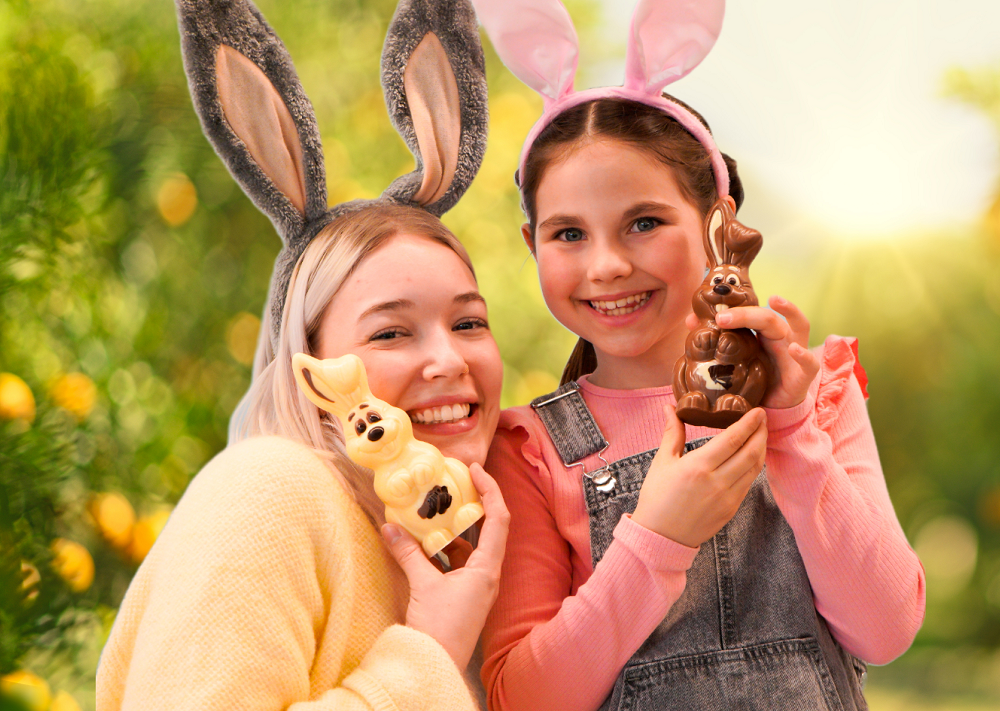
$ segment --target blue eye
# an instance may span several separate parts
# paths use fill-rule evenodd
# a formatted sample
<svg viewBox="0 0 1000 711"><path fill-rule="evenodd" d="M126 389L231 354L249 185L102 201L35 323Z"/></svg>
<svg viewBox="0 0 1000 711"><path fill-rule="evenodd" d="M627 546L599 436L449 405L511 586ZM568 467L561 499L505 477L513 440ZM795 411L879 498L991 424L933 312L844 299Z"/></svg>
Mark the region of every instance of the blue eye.
<svg viewBox="0 0 1000 711"><path fill-rule="evenodd" d="M632 231L637 232L646 232L654 229L659 225L659 221L653 218L648 217L644 217L634 221Z"/></svg>
<svg viewBox="0 0 1000 711"><path fill-rule="evenodd" d="M584 235L582 231L574 228L570 228L562 231L557 235L557 239L567 242L576 242L584 240Z"/></svg>

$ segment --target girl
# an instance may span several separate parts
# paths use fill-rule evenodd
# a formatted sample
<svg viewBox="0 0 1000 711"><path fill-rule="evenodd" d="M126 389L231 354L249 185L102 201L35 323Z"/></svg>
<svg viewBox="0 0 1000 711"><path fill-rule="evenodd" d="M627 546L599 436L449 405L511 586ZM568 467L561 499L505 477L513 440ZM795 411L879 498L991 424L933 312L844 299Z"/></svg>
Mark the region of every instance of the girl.
<svg viewBox="0 0 1000 711"><path fill-rule="evenodd" d="M243 0L213 3L182 0L178 4L192 93L209 138L252 198L270 216L284 239L259 342L253 383L231 423L231 444L195 477L128 589L102 656L96 685L99 709L451 709L467 711L478 708L463 676L496 591L509 518L496 485L480 468L498 421L502 366L468 255L436 216L453 205L476 173L485 143L485 81L472 8L460 0L402 2L386 39L383 81L394 122L418 154L417 171L396 181L380 199L327 208L318 129L284 47L253 6ZM452 570L445 574L431 564L411 536L384 521L384 507L375 497L371 473L347 460L338 422L317 410L296 388L290 360L297 351L328 359L352 352L363 359L373 393L411 413L415 435L470 465L486 511L478 550L460 542L448 550Z"/></svg>
<svg viewBox="0 0 1000 711"><path fill-rule="evenodd" d="M484 631L484 680L493 709L865 709L861 688L866 662L886 663L907 649L923 619L923 572L896 519L882 476L864 401L865 376L857 361L854 341L831 336L817 352L808 351L809 323L795 305L773 296L768 309L745 306L716 317L720 326L758 331L775 373L762 405L723 432L681 425L674 414L670 375L694 321L690 304L706 263L701 236L703 218L721 194L738 208L743 195L733 162L721 156L700 116L660 92L669 80L683 76L706 54L721 27L722 3L641 2L632 20L625 87L572 93L577 38L561 4L481 1L476 9L503 61L545 98L546 111L527 139L518 174L527 221L521 232L538 265L542 291L552 315L581 338L557 391L504 414L486 466L496 475L511 511L512 524L498 598Z"/></svg>

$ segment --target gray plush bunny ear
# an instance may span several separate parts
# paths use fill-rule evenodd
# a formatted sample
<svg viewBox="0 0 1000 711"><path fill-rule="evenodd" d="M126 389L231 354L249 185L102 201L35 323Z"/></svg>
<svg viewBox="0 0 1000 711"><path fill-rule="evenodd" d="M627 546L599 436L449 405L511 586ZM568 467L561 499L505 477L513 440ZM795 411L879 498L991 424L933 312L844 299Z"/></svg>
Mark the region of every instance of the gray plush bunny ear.
<svg viewBox="0 0 1000 711"><path fill-rule="evenodd" d="M190 89L203 129L227 167L254 203L271 218L289 253L300 254L309 224L328 211L322 150L313 109L304 93L286 49L250 0L177 0L184 58Z"/></svg>
<svg viewBox="0 0 1000 711"><path fill-rule="evenodd" d="M390 119L416 158L416 170L393 182L382 196L396 201L416 203L438 217L450 209L465 192L478 170L485 151L488 126L487 92L483 54L475 15L468 0L401 0L388 32L382 56L382 82Z"/></svg>

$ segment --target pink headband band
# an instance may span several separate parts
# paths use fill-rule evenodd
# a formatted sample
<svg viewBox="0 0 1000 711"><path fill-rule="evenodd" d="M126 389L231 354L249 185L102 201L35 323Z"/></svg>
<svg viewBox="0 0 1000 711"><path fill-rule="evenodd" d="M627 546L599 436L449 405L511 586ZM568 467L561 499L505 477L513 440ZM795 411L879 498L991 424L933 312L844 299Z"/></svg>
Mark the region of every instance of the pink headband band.
<svg viewBox="0 0 1000 711"><path fill-rule="evenodd" d="M543 114L530 131L521 152L518 175L523 179L526 158L536 138L554 118L569 108L599 98L622 98L655 107L674 118L704 146L710 155L719 196L729 195L729 174L721 154L708 130L696 116L679 104L661 96L664 87L686 75L703 60L714 44L721 30L725 0L640 0L634 12L627 45L625 82L623 87L605 87L573 92L578 56L578 40L570 18L560 0L472 0L478 16L502 61L516 76L542 96L545 108Z"/></svg>

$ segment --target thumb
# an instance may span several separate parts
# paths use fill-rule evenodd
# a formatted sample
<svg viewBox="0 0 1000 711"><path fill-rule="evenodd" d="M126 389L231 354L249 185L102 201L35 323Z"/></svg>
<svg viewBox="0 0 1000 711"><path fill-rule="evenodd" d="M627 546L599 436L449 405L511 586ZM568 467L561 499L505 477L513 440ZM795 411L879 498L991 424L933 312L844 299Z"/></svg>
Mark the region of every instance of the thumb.
<svg viewBox="0 0 1000 711"><path fill-rule="evenodd" d="M413 536L396 524L387 523L382 526L381 532L393 557L405 573L411 585L421 576L434 569L424 552L421 546Z"/></svg>
<svg viewBox="0 0 1000 711"><path fill-rule="evenodd" d="M686 438L685 426L677 417L675 408L669 404L664 405L664 411L666 418L665 427L661 443L660 449L670 452L676 457L683 455Z"/></svg>

